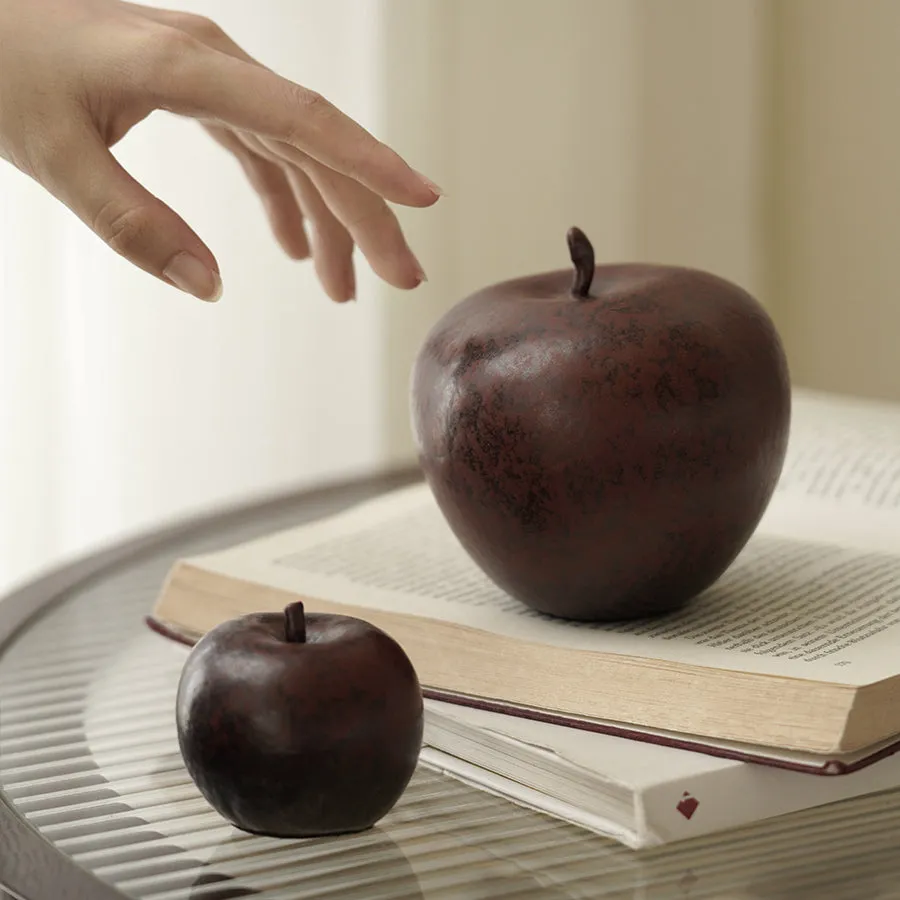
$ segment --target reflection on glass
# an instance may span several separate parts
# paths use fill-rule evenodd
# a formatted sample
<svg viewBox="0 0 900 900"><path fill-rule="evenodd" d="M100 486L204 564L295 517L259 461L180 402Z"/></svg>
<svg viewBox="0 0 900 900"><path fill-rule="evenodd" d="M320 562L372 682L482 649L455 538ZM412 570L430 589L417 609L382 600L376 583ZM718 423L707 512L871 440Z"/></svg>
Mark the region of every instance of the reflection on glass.
<svg viewBox="0 0 900 900"><path fill-rule="evenodd" d="M235 829L231 839L222 842L206 863L206 868L186 896L192 898L228 898L258 894L267 897L281 896L298 898L329 896L340 897L344 900L371 900L375 897L392 897L416 900L423 897L417 876L404 852L384 829L377 827L364 833L318 839L295 840L268 840L265 847L249 850L252 840Z"/></svg>

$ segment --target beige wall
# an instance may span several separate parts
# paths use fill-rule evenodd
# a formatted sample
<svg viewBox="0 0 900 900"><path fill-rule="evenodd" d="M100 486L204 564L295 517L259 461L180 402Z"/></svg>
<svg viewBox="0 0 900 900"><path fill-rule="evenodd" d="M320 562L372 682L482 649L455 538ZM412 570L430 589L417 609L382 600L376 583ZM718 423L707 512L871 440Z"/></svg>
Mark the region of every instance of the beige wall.
<svg viewBox="0 0 900 900"><path fill-rule="evenodd" d="M640 160L638 253L643 259L703 267L733 280L770 305L766 251L768 110L765 59L769 50L769 4L763 0L639 0L640 41L637 51L641 131L637 150Z"/></svg>
<svg viewBox="0 0 900 900"><path fill-rule="evenodd" d="M900 1L879 0L640 0L642 26L637 54L643 85L641 109L640 248L642 256L702 265L733 278L757 294L773 313L785 341L795 382L829 390L900 400L900 207Z"/></svg>
<svg viewBox="0 0 900 900"><path fill-rule="evenodd" d="M824 388L900 400L900 102L900 3L892 0L791 0L777 4L774 21L779 46L773 94L776 129L773 150L773 298L797 380Z"/></svg>

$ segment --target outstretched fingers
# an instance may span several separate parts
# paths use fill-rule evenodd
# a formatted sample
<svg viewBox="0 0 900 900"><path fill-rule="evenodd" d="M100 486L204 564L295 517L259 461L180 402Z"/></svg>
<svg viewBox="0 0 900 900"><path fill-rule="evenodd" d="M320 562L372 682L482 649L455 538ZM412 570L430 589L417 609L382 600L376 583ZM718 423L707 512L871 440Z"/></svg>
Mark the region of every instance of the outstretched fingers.
<svg viewBox="0 0 900 900"><path fill-rule="evenodd" d="M286 174L296 196L312 225L313 256L316 273L328 296L336 302L345 302L356 298L356 282L353 261L354 242L351 236L329 209L307 175L297 168L288 168Z"/></svg>
<svg viewBox="0 0 900 900"><path fill-rule="evenodd" d="M321 95L284 78L266 68L206 44L177 28L164 28L152 45L153 60L151 81L144 87L157 93L157 104L171 111L281 142L298 150L325 166L355 180L386 200L416 207L428 207L437 201L441 190L425 177L411 168L401 157Z"/></svg>
<svg viewBox="0 0 900 900"><path fill-rule="evenodd" d="M353 258L354 242L349 233L328 207L310 179L302 170L274 152L255 135L237 132L237 137L251 152L281 167L297 202L309 226L313 260L317 275L327 295L335 302L343 302L355 298L356 286Z"/></svg>
<svg viewBox="0 0 900 900"><path fill-rule="evenodd" d="M409 290L416 287L427 278L421 265L409 247L396 216L383 199L358 182L334 171L314 160L297 158L296 167L306 174L333 215L340 221L371 265L374 272L386 282L396 287Z"/></svg>
<svg viewBox="0 0 900 900"><path fill-rule="evenodd" d="M252 187L256 190L268 217L272 231L287 255L296 261L310 257L310 247L304 227L303 215L290 184L281 167L253 152L230 130L213 126L206 126L207 133L236 158Z"/></svg>
<svg viewBox="0 0 900 900"><path fill-rule="evenodd" d="M316 268L328 295L339 302L355 294L352 255L354 243L360 247L376 274L394 286L410 290L426 278L407 243L398 221L385 199L419 207L434 204L441 190L413 170L393 151L319 95L278 76L255 61L215 23L201 16L134 5L130 6L160 24L172 43L156 41L166 64L156 68L160 106L200 119L216 140L236 156L266 205L275 234L290 255L300 235L294 210L300 208L310 229ZM295 202L287 202L286 183Z"/></svg>

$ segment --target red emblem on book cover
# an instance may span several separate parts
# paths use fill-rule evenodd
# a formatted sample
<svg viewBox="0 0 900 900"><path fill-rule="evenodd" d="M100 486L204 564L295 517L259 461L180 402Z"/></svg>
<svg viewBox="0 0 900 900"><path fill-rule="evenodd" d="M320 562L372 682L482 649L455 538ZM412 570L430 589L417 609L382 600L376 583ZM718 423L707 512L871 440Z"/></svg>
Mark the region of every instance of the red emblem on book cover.
<svg viewBox="0 0 900 900"><path fill-rule="evenodd" d="M682 798L677 805L676 808L686 819L690 819L693 815L699 805L699 801L698 801L686 791L685 791Z"/></svg>

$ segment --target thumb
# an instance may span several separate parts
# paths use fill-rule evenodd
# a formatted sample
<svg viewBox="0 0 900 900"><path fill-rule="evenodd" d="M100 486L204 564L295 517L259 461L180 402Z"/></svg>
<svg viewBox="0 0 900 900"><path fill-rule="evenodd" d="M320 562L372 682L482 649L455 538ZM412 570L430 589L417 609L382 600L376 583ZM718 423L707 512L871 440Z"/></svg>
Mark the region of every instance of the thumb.
<svg viewBox="0 0 900 900"><path fill-rule="evenodd" d="M222 289L218 266L212 253L191 228L171 208L140 185L121 165L95 132L89 130L76 147L68 146L68 152L54 154L54 163L37 167L38 180L71 210L116 252L135 265L181 290L205 301L218 301Z"/></svg>

